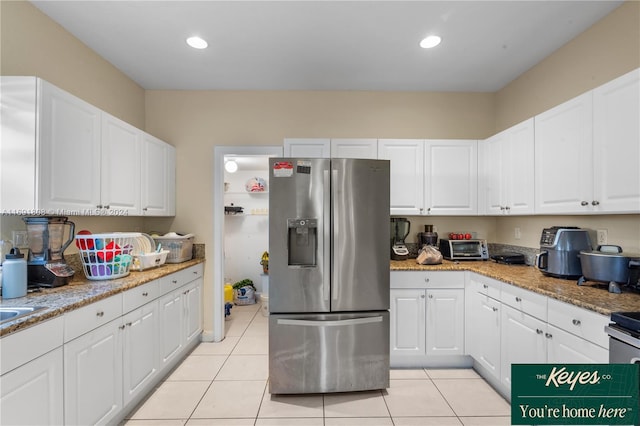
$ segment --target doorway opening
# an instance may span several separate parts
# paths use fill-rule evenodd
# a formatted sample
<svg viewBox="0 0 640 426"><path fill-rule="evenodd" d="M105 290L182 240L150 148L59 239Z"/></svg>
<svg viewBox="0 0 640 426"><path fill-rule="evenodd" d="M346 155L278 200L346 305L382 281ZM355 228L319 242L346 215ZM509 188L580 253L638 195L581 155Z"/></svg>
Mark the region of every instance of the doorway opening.
<svg viewBox="0 0 640 426"><path fill-rule="evenodd" d="M218 146L214 148L213 198L214 202L213 215L213 311L211 329L211 336L203 335L203 340L219 342L224 339L225 331L224 304L224 285L227 280L250 278L260 287L262 268L259 263L262 253L268 249L268 157L282 156L283 150L281 146ZM242 207L242 214L226 215L224 207L232 203L237 207ZM266 186L266 192L252 194L246 187L261 184L260 178ZM237 168L233 173L226 170L234 170L234 165L225 166L232 160Z"/></svg>

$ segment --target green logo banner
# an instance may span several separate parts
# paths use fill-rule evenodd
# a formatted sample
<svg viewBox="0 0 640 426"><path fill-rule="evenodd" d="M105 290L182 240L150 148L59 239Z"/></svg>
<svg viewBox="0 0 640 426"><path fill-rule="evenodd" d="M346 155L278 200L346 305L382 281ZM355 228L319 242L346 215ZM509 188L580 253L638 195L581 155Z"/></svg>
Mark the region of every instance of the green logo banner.
<svg viewBox="0 0 640 426"><path fill-rule="evenodd" d="M640 425L639 406L640 364L512 364L511 373L512 383L511 398L511 424L518 425Z"/></svg>

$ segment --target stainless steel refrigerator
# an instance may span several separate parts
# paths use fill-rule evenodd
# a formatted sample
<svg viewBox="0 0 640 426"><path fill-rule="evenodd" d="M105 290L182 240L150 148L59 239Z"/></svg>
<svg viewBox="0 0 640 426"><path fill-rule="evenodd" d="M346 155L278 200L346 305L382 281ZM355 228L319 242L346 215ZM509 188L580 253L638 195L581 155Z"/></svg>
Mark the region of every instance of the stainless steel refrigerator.
<svg viewBox="0 0 640 426"><path fill-rule="evenodd" d="M271 394L317 393L358 391L388 388L389 383L389 262L390 258L389 193L389 162L384 160L274 158L270 160L269 201L269 385Z"/></svg>

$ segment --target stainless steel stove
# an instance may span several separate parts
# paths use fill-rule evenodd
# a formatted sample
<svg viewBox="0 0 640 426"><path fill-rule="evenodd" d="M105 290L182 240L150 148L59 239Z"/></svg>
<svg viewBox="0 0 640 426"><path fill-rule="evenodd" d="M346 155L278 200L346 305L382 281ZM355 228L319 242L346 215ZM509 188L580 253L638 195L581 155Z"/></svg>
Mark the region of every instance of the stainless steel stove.
<svg viewBox="0 0 640 426"><path fill-rule="evenodd" d="M640 312L617 312L611 314L611 322L605 329L609 336L609 363L640 364Z"/></svg>

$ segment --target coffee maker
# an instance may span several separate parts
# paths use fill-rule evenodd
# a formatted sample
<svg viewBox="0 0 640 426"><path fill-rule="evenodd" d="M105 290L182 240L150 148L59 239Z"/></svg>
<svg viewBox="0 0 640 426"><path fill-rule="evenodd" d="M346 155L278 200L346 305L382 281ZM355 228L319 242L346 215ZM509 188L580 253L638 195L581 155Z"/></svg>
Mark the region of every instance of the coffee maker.
<svg viewBox="0 0 640 426"><path fill-rule="evenodd" d="M68 278L74 275L74 271L64 260L63 252L75 238L75 224L61 216L41 216L39 217L24 217L23 220L26 224L29 246L29 256L27 262L27 276L28 284L33 287L57 287L68 284ZM68 239L62 243L66 226L69 226Z"/></svg>
<svg viewBox="0 0 640 426"><path fill-rule="evenodd" d="M405 260L408 258L409 252L405 244L405 240L410 231L410 222L405 218L391 218L391 230L390 234L391 238L391 260Z"/></svg>

